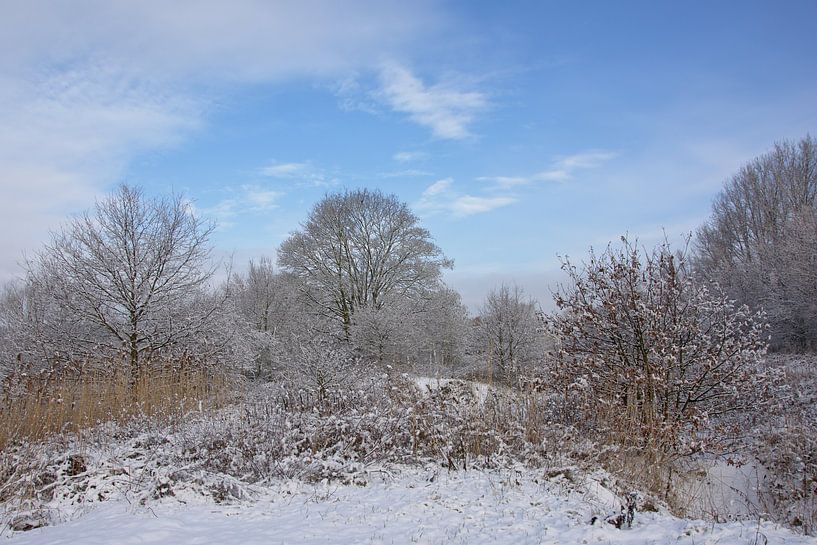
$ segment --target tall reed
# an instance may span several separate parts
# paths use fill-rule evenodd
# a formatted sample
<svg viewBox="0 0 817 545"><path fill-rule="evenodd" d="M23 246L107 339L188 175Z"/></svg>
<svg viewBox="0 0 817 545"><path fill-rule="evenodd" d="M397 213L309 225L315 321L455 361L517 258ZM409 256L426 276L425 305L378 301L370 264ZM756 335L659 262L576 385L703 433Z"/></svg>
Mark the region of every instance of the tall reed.
<svg viewBox="0 0 817 545"><path fill-rule="evenodd" d="M156 363L144 367L135 390L129 386L129 374L125 367L110 361L106 368L98 362L81 366L33 373L20 371L11 374L3 381L0 402L0 451L13 442L41 440L56 433L72 433L106 422L124 422L136 416L171 418L195 410L211 409L224 404L227 394L227 380L224 374L184 360Z"/></svg>

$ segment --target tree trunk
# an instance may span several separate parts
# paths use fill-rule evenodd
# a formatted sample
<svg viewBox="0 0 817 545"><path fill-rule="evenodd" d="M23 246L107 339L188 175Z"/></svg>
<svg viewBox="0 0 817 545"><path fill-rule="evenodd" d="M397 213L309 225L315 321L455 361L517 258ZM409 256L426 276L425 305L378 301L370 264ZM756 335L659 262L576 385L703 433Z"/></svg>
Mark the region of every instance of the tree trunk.
<svg viewBox="0 0 817 545"><path fill-rule="evenodd" d="M131 398L134 403L138 402L138 389L141 376L141 371L139 359L139 354L137 342L137 337L136 333L132 333L130 337L129 356L130 373L129 380L129 389Z"/></svg>

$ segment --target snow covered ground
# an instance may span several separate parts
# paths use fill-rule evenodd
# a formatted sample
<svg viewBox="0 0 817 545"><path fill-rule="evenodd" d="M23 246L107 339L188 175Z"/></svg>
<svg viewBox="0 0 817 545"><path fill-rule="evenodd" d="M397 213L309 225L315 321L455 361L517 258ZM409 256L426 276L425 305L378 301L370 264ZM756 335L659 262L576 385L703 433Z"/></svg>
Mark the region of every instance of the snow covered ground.
<svg viewBox="0 0 817 545"><path fill-rule="evenodd" d="M421 392L425 393L434 391L444 387L459 389L461 393L467 393L475 397L472 398L484 404L489 394L498 390L497 386L489 385L484 383L459 379L438 378L421 376L412 376L411 380L417 385Z"/></svg>
<svg viewBox="0 0 817 545"><path fill-rule="evenodd" d="M228 505L209 503L200 496L184 495L148 503L146 507L137 507L121 502L104 502L74 521L4 537L0 542L23 545L127 544L186 545L221 544L472 544L549 544L596 543L630 545L663 544L816 544L816 539L798 535L777 526L747 522L716 524L680 519L661 512L638 512L632 528L618 529L606 523L589 524L592 517L617 512L616 498L604 485L604 476L578 477L570 471L547 478L539 472L506 470L449 472L430 465L424 469L393 467L370 473L368 486L317 484L287 481L255 490L257 498Z"/></svg>

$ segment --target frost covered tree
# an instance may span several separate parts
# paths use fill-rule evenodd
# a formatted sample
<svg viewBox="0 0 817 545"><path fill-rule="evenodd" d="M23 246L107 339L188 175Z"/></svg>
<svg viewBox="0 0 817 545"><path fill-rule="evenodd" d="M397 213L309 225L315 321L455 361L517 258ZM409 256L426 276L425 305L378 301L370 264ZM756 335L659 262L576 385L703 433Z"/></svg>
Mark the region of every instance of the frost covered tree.
<svg viewBox="0 0 817 545"><path fill-rule="evenodd" d="M558 312L548 317L549 328L558 340L558 355L552 371L553 385L560 389L568 411L589 425L654 452L694 451L695 429L705 426L707 419L749 407L754 403L763 378L757 365L765 350L767 340L763 316L692 280L684 254L674 254L665 242L650 252L642 252L624 237L620 248L610 246L599 256L591 250L589 258L580 268L565 260L562 267L571 280L554 295Z"/></svg>
<svg viewBox="0 0 817 545"><path fill-rule="evenodd" d="M411 349L416 333L413 311L409 301L394 301L379 307L368 307L360 309L355 313L350 329L350 340L352 344L366 360L382 364L386 363L390 364L401 363L411 358Z"/></svg>
<svg viewBox="0 0 817 545"><path fill-rule="evenodd" d="M228 288L239 312L251 329L273 338L281 336L288 328L297 327L298 315L300 311L300 303L297 297L297 289L293 279L274 270L272 262L267 258L262 258L258 261L249 260L247 272L234 274L230 279Z"/></svg>
<svg viewBox="0 0 817 545"><path fill-rule="evenodd" d="M347 339L356 311L365 308L381 308L387 299L414 298L439 285L442 269L451 266L451 262L433 242L430 233L419 225L419 219L393 195L385 195L378 191L364 189L328 195L313 208L300 230L292 233L278 250L278 262L281 267L300 281L303 293L317 313L334 319L342 326Z"/></svg>
<svg viewBox="0 0 817 545"><path fill-rule="evenodd" d="M256 331L270 333L274 336L281 323L281 313L286 304L286 293L284 289L282 278L275 272L272 264L268 258L262 258L257 262L250 260L246 274L235 274L231 279L230 288L241 312Z"/></svg>
<svg viewBox="0 0 817 545"><path fill-rule="evenodd" d="M727 182L713 204L711 217L698 233L696 243L696 268L703 277L722 286L731 297L755 309L763 308L767 311L772 328L773 347L800 350L817 348L817 141L808 136L796 143L784 142L746 165Z"/></svg>
<svg viewBox="0 0 817 545"><path fill-rule="evenodd" d="M480 312L480 341L484 346L484 352L487 362L495 377L504 380L511 380L525 372L530 372L536 363L541 362L544 355L544 335L542 329L543 324L535 301L527 296L520 287L502 284L499 288L491 291L486 298Z"/></svg>
<svg viewBox="0 0 817 545"><path fill-rule="evenodd" d="M11 367L14 360L46 362L60 356L55 351L60 339L68 338L79 333L71 330L72 322L36 284L27 279L18 279L5 284L0 295L0 338L4 366Z"/></svg>
<svg viewBox="0 0 817 545"><path fill-rule="evenodd" d="M250 358L256 364L252 372L257 376L269 376L283 359L281 343L291 337L291 333L300 327L303 320L301 305L298 299L295 284L291 278L275 271L272 263L267 257L256 261L250 261L246 272L234 274L229 280L227 288L233 301L241 323L241 338L248 345L248 350L254 355Z"/></svg>
<svg viewBox="0 0 817 545"><path fill-rule="evenodd" d="M468 334L467 312L461 303L459 294L448 288L442 287L415 299L386 300L379 308L369 307L356 311L351 328L351 342L363 357L372 362L409 365L414 371L430 372L451 369L462 363Z"/></svg>
<svg viewBox="0 0 817 545"><path fill-rule="evenodd" d="M415 358L417 367L428 372L448 371L469 364L467 352L470 339L471 327L467 309L462 303L460 294L452 289L445 287L433 292L424 300L423 311L417 315L416 324L417 349Z"/></svg>
<svg viewBox="0 0 817 545"><path fill-rule="evenodd" d="M27 276L30 310L42 313L40 327L60 332L68 328L68 335L53 341L75 356L94 358L123 355L129 368L131 388L135 390L144 361L153 354L207 341L209 321L218 308L218 302L204 292L214 269L207 264L211 253L208 241L213 227L194 215L186 202L179 196L168 198L149 198L138 188L122 185L112 194L98 201L93 209L68 221L28 264ZM57 318L69 323L54 323Z"/></svg>
<svg viewBox="0 0 817 545"><path fill-rule="evenodd" d="M288 331L281 344L282 353L286 360L280 372L290 385L316 395L318 399L325 399L327 395L344 389L354 384L362 378L366 368L351 348L349 343L326 334L327 326L323 317L304 315L299 323L299 328Z"/></svg>
<svg viewBox="0 0 817 545"><path fill-rule="evenodd" d="M0 377L11 370L22 361L28 362L33 361L46 362L54 356L54 341L66 337L70 332L71 321L60 315L59 310L55 305L51 305L30 283L18 278L4 284L0 293ZM53 327L45 327L50 322Z"/></svg>

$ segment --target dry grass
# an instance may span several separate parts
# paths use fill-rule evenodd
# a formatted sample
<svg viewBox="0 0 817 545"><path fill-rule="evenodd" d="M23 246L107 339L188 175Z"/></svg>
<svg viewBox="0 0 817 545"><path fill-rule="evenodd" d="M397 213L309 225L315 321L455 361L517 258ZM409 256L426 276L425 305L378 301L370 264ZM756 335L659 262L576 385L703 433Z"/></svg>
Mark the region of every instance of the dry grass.
<svg viewBox="0 0 817 545"><path fill-rule="evenodd" d="M170 418L195 410L214 408L224 404L228 390L225 376L198 365L172 365L165 363L146 366L134 393L129 387L129 377L124 367L111 361L105 370L99 365L35 373L18 372L7 377L2 386L3 397L0 401L0 450L11 444L27 441L38 441L55 434L74 433L105 422L124 422L136 416Z"/></svg>

